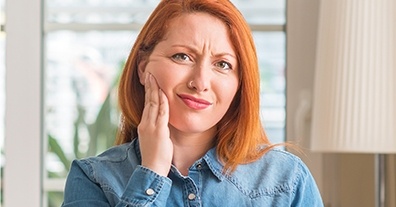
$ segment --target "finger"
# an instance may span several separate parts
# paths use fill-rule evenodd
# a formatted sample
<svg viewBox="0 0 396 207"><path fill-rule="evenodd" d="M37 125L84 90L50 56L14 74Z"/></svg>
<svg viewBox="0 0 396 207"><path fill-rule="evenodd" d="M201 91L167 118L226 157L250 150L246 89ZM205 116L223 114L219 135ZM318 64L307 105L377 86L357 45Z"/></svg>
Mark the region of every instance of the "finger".
<svg viewBox="0 0 396 207"><path fill-rule="evenodd" d="M150 74L148 73L146 73L145 78L144 89L145 87L145 105L149 103L150 95L151 91L150 90L149 78Z"/></svg>
<svg viewBox="0 0 396 207"><path fill-rule="evenodd" d="M151 73L147 73L145 81L145 104L142 116L142 121L144 121L148 124L155 125L158 114L159 103L158 90L158 86L154 78Z"/></svg>
<svg viewBox="0 0 396 207"><path fill-rule="evenodd" d="M160 89L159 90L159 106L158 117L157 121L158 125L167 126L169 121L169 105L168 100L164 92Z"/></svg>
<svg viewBox="0 0 396 207"><path fill-rule="evenodd" d="M150 92L150 103L151 103L157 106L159 105L159 95L158 90L159 92L159 87L156 80L152 74L149 74L149 78Z"/></svg>
<svg viewBox="0 0 396 207"><path fill-rule="evenodd" d="M149 73L146 73L145 80L144 89L145 87L145 98L144 107L142 115L141 122L145 122L147 119L149 112L150 108L149 106L151 93L149 81Z"/></svg>
<svg viewBox="0 0 396 207"><path fill-rule="evenodd" d="M156 124L157 116L158 118L159 102L159 88L157 83L154 77L151 73L149 76L150 92L149 102L148 106L149 108L148 119L151 123Z"/></svg>

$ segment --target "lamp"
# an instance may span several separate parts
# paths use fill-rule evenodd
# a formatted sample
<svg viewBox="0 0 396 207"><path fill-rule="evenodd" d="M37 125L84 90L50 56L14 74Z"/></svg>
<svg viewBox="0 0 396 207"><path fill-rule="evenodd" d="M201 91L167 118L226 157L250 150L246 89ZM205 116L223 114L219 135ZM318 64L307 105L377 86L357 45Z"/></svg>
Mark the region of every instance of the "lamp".
<svg viewBox="0 0 396 207"><path fill-rule="evenodd" d="M396 4L394 0L322 0L320 5L319 22L313 104L311 136L311 150L319 152L372 153L376 154L376 207L384 206L384 160L385 154L396 153L396 22Z"/></svg>

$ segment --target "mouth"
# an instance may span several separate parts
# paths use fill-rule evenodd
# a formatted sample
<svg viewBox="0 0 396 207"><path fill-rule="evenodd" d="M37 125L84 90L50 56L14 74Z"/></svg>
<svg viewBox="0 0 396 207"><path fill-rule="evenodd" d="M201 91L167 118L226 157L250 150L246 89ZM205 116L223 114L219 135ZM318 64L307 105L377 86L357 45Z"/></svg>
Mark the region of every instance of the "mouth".
<svg viewBox="0 0 396 207"><path fill-rule="evenodd" d="M207 108L212 105L212 103L206 100L202 99L196 98L192 96L184 94L180 94L178 95L187 106L192 109L197 110L202 110Z"/></svg>

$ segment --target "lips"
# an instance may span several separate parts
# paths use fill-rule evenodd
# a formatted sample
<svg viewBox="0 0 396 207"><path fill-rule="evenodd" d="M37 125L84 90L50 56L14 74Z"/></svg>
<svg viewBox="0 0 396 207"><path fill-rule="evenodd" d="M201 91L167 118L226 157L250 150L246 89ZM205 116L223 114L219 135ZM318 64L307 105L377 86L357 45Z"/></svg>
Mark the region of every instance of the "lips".
<svg viewBox="0 0 396 207"><path fill-rule="evenodd" d="M187 106L195 110L202 110L207 108L212 105L212 103L203 99L199 99L189 95L184 94L180 94L178 95Z"/></svg>

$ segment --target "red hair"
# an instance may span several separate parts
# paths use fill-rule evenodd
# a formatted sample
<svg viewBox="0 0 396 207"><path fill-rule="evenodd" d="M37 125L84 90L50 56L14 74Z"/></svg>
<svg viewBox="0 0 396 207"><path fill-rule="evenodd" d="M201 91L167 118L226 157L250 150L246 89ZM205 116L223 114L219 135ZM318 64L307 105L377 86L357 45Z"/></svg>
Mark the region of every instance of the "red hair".
<svg viewBox="0 0 396 207"><path fill-rule="evenodd" d="M259 101L260 88L259 71L256 51L250 29L242 15L232 3L228 0L162 0L153 12L139 34L128 58L120 80L119 89L119 103L123 117L123 122L117 137L116 144L120 144L128 142L137 137L137 127L140 122L144 105L144 88L140 83L138 75L138 66L139 62L148 57L151 53L158 42L162 40L172 19L181 15L190 13L201 12L210 14L218 18L227 25L231 42L235 50L239 67L239 76L240 86L229 109L217 125L218 129L216 141L217 153L219 157L225 164L225 169L233 171L239 164L248 163L256 160L271 148L270 142L264 132L260 118L260 99Z"/></svg>

